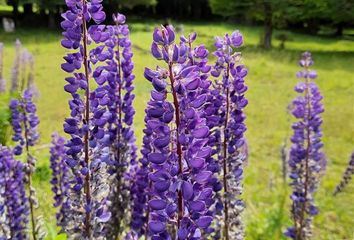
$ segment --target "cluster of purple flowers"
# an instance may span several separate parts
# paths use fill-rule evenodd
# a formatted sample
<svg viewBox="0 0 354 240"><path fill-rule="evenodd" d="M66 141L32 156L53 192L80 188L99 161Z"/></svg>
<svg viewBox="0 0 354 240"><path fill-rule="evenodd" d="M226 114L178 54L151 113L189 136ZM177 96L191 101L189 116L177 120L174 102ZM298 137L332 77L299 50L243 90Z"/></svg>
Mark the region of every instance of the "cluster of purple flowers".
<svg viewBox="0 0 354 240"><path fill-rule="evenodd" d="M148 163L148 177L150 182L148 200L148 231L152 239L172 239L174 230L179 239L201 239L203 231L209 228L212 218L209 208L213 200L213 193L210 183L214 173L208 170L209 163L205 160L211 153L211 149L208 145L209 128L203 115L203 109L208 97L211 81L206 77L211 68L207 64L208 53L204 46L191 47L197 35L192 33L188 38L182 37L179 44L175 43L175 34L172 26L156 28L153 35L152 54L156 59L165 61L166 68L158 67L154 70L146 69L145 76L152 84L154 89L151 93L151 99L146 110L144 148L142 163ZM172 101L167 100L170 92Z"/></svg>
<svg viewBox="0 0 354 240"><path fill-rule="evenodd" d="M64 131L72 137L66 142L64 157L67 166L71 171L67 185L69 186L67 203L70 210L66 217L66 227L62 230L71 236L82 237L89 239L101 239L105 238L116 239L123 229L120 224L127 214L127 197L128 185L125 175L128 165L135 162L136 155L135 138L132 125L135 112L132 106L134 95L133 81L135 77L132 73L133 68L131 46L128 27L125 23L125 16L120 14L112 16L115 23L113 26L100 24L106 17L102 9L101 1L65 1L69 9L62 15L64 19L61 25L64 29L62 46L73 51L64 57L65 61L62 65L63 70L74 75L66 78L67 84L64 89L73 96L69 103L71 112L70 117L65 120ZM62 167L59 171L53 172L56 176L65 171ZM88 27L91 20L97 23Z"/></svg>
<svg viewBox="0 0 354 240"><path fill-rule="evenodd" d="M31 152L31 148L38 142L39 138L38 128L39 120L36 111L37 111L36 106L33 101L33 95L31 90L27 89L19 99L12 99L9 105L11 112L11 123L13 131L13 135L12 139L16 144L13 150L13 155L25 155L26 163L23 169L25 176L25 183L28 187L28 202L30 211L29 212L32 228L31 233L34 239L40 239L45 236L40 218L35 216L35 209L38 208L38 203L35 190L32 183L32 176L35 170L36 164L36 159Z"/></svg>
<svg viewBox="0 0 354 240"><path fill-rule="evenodd" d="M324 110L323 106L321 102L322 98L318 86L312 80L317 77L316 72L309 69L314 64L310 52L304 52L299 63L304 69L297 73L297 77L305 79L296 85L295 90L300 95L294 99L292 113L297 120L292 127L294 133L291 139L292 144L289 155L289 166L290 184L293 190L291 195L292 205L291 212L294 223L293 227L288 228L285 235L293 239L299 240L308 239L312 234L312 217L318 214L318 210L314 203L314 194L317 188L321 171L325 169L325 157L322 151L323 144L321 140L322 135L321 128L322 121L321 114Z"/></svg>
<svg viewBox="0 0 354 240"><path fill-rule="evenodd" d="M15 57L13 65L11 71L11 82L10 93L16 93L20 90L21 92L26 89L30 89L35 90L34 83L34 59L32 54L26 49L22 47L21 41L17 39L15 43ZM4 44L0 42L0 93L6 92L6 81L4 78L3 66L4 58Z"/></svg>
<svg viewBox="0 0 354 240"><path fill-rule="evenodd" d="M38 130L37 129L39 122L36 112L37 110L35 105L32 100L33 96L32 92L29 90L25 90L21 98L11 100L10 104L11 116L13 132L13 136L12 140L17 143L14 149L14 155L21 155L25 147L28 152L28 148L35 145L39 138ZM34 166L35 162L30 164Z"/></svg>
<svg viewBox="0 0 354 240"><path fill-rule="evenodd" d="M1 191L0 200L0 239L27 239L27 228L29 212L30 211L28 201L25 190L25 167L23 163L15 159L12 150L6 147L0 145L0 193Z"/></svg>
<svg viewBox="0 0 354 240"><path fill-rule="evenodd" d="M52 134L52 144L50 148L50 166L52 170L52 178L50 183L52 184L52 189L54 196L54 202L53 206L59 209L56 214L57 221L57 225L64 229L65 229L67 223L66 218L67 213L68 215L69 207L68 203L69 181L69 171L65 161L65 139L56 133Z"/></svg>
<svg viewBox="0 0 354 240"><path fill-rule="evenodd" d="M172 25L155 29L151 49L152 55L165 63L165 67L159 66L154 70L146 68L144 74L146 79L152 83L151 97L146 110L142 155L138 165L132 189L133 209L131 227L138 236L144 235L153 239L203 239L209 234L216 232L219 225L213 227L212 222L216 214L222 209L224 204L228 204L232 207L226 215L231 217L230 222L226 221L232 230L231 238L240 235L237 239L241 239L243 235L235 232L241 224L239 218L234 220L235 214L239 216L240 209L243 204L238 198L240 194L243 164L247 155L244 150L245 142L243 134L245 130L243 108L248 104L243 94L247 89L243 79L248 72L239 62L239 55L234 55L231 47L240 47L243 41L242 35L237 31L231 37L225 36L225 41L219 38L216 43L218 60L213 69L208 63L208 52L203 45L192 47L197 36L194 32L187 37L181 36L180 43L176 43ZM219 199L222 185L217 176L221 170L219 160L226 164L225 177L231 192L225 192L225 203ZM219 77L222 71L224 76L222 81L213 88L210 76ZM226 147L228 155L224 157L223 150L227 138L228 143ZM229 102L227 107L223 107L227 97ZM220 234L215 234L215 238L221 238ZM219 132L225 126L225 132Z"/></svg>
<svg viewBox="0 0 354 240"><path fill-rule="evenodd" d="M218 158L222 167L221 172L224 192L223 200L223 216L220 220L223 224L223 228L222 235L224 239L243 239L244 233L241 219L241 215L244 205L240 197L242 190L243 169L247 156L247 146L245 142L244 133L246 131L244 108L247 106L248 102L244 95L247 90L247 87L244 82L244 78L247 74L247 70L241 63L241 53L234 50L242 46L243 42L243 37L239 31L235 31L230 35L226 34L223 38L217 37L215 43L216 50L213 54L218 58L211 73L214 77L219 78L216 82L215 93L215 103L219 106L217 114L220 117L215 135L219 146Z"/></svg>
<svg viewBox="0 0 354 240"><path fill-rule="evenodd" d="M344 173L341 181L336 187L335 191L334 191L333 195L337 195L339 193L343 191L343 190L348 184L352 178L352 177L354 174L354 152L353 152L350 159L347 167Z"/></svg>
<svg viewBox="0 0 354 240"><path fill-rule="evenodd" d="M0 187L7 190L1 192L0 198L3 200L1 209L2 213L1 228L4 235L4 239L27 239L31 234L34 239L42 239L46 234L43 230L40 216L35 216L35 210L38 206L38 202L36 198L36 193L32 183L32 176L35 170L36 159L32 154L32 148L39 140L38 128L39 120L36 111L36 106L33 101L33 91L34 87L33 82L33 56L27 50L23 48L19 40L16 40L16 51L14 63L12 70L11 92L13 97L18 97L10 101L9 105L10 121L12 128L12 139L15 145L12 149L1 146L1 161L2 167L0 181ZM3 45L1 42L0 47L0 84L1 92L5 92L5 82L3 78ZM24 163L15 159L15 157L19 157ZM29 231L29 223L33 227ZM11 198L9 193L14 194ZM16 93L21 90L21 94Z"/></svg>
<svg viewBox="0 0 354 240"><path fill-rule="evenodd" d="M107 209L107 197L109 192L107 170L105 158L109 158L109 147L104 145L111 139L106 133L104 127L111 116L106 109L110 99L105 88L101 87L108 80L102 76L102 81L98 81L103 71L93 72L92 68L97 57L97 61L104 61L108 55L101 52L95 54L99 49L103 50L104 44L108 34L102 31L106 26L95 25L91 26L91 31L86 28L91 19L98 24L105 19L105 14L102 10L101 1L95 1L91 2L70 0L66 2L68 10L62 15L64 19L60 25L64 28L62 46L73 51L64 57L65 61L62 65L63 70L74 75L66 78L68 84L63 88L73 96L69 103L71 116L65 120L64 131L72 137L66 142L66 162L72 173L72 179L70 179L70 191L68 201L70 205L70 215L66 216L68 221L67 228L63 230L69 235L77 238L82 237L86 239L102 239L103 225L110 219L110 213ZM90 92L90 79L93 75L99 86L94 92ZM89 52L88 45L94 41L100 45ZM80 93L81 89L84 93L84 99Z"/></svg>

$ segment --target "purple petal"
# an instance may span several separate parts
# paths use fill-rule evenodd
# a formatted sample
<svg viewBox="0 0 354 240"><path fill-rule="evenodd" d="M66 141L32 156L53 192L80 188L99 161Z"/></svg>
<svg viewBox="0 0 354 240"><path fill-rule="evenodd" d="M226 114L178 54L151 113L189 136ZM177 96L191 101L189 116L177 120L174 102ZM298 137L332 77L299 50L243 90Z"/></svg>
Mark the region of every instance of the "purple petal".
<svg viewBox="0 0 354 240"><path fill-rule="evenodd" d="M199 169L203 167L205 163L205 160L202 158L194 158L189 160L190 165L194 168Z"/></svg>
<svg viewBox="0 0 354 240"><path fill-rule="evenodd" d="M156 43L154 43L156 42L152 43L151 48L151 52L154 57L159 60L162 59L162 54Z"/></svg>
<svg viewBox="0 0 354 240"><path fill-rule="evenodd" d="M153 199L155 200L150 200L149 203L150 208L152 208L154 210L161 210L165 209L167 205L166 201L157 199Z"/></svg>
<svg viewBox="0 0 354 240"><path fill-rule="evenodd" d="M203 127L195 129L192 133L193 137L198 138L198 139L205 138L209 133L209 128L207 127Z"/></svg>
<svg viewBox="0 0 354 240"><path fill-rule="evenodd" d="M200 212L201 212L205 210L205 203L202 201L193 201L190 203L190 207L193 211Z"/></svg>
<svg viewBox="0 0 354 240"><path fill-rule="evenodd" d="M200 172L196 177L195 180L200 184L202 184L208 182L208 181L212 175L212 172L208 171L202 171L204 172Z"/></svg>
<svg viewBox="0 0 354 240"><path fill-rule="evenodd" d="M160 233L164 231L166 226L165 223L160 222L156 221L152 221L148 223L150 231L154 234L156 234Z"/></svg>
<svg viewBox="0 0 354 240"><path fill-rule="evenodd" d="M190 182L184 181L183 180L182 186L182 190L183 198L187 200L190 200L193 196L193 186Z"/></svg>
<svg viewBox="0 0 354 240"><path fill-rule="evenodd" d="M196 221L196 224L201 228L205 228L209 227L213 219L211 216L204 216L200 218Z"/></svg>
<svg viewBox="0 0 354 240"><path fill-rule="evenodd" d="M161 164L165 162L166 160L166 156L162 153L150 153L148 156L148 160L153 163L157 164Z"/></svg>

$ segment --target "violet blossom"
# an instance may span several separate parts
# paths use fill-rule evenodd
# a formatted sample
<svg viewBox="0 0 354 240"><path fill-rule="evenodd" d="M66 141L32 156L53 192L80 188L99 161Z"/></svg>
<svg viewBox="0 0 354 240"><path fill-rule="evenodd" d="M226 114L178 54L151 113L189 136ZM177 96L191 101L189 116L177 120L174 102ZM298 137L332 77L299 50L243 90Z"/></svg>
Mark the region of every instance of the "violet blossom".
<svg viewBox="0 0 354 240"><path fill-rule="evenodd" d="M141 149L141 153L142 157L139 159L139 163L135 165L134 173L131 180L132 181L130 189L131 193L131 202L132 206L131 219L130 226L132 230L129 234L132 235L143 236L148 237L148 225L149 213L147 203L150 198L151 183L149 180L148 175L150 170L149 167L148 155L152 152L152 148L151 144L153 140L152 137L153 131L146 125L150 118L147 116L145 116L145 127L143 131L144 135L143 140L143 144ZM152 104L152 100L148 104Z"/></svg>
<svg viewBox="0 0 354 240"><path fill-rule="evenodd" d="M36 165L36 158L32 154L31 148L38 142L39 136L38 129L39 120L36 111L37 111L36 106L33 101L33 95L31 90L25 90L20 98L21 99L12 99L10 103L11 117L11 123L13 131L13 135L12 140L17 143L13 151L15 155L20 155L24 153L26 157L25 171L26 175L26 184L28 187L28 199L30 211L30 216L32 228L31 232L33 239L41 239L47 234L43 229L43 223L40 216L35 216L35 211L38 207L38 201L36 196L36 192L33 186L32 178Z"/></svg>
<svg viewBox="0 0 354 240"><path fill-rule="evenodd" d="M211 153L211 149L208 145L209 128L203 115L204 104L207 102L210 84L205 74L211 69L204 63L208 53L202 45L194 48L182 38L180 44L175 44L175 34L172 26L154 29L153 40L151 50L152 54L156 59L165 61L166 69L159 67L154 70L146 68L144 75L153 85L150 102L146 110L144 143L146 150L142 159L149 162L149 170L150 191L148 203L148 233L152 239L172 239L176 233L178 239L202 239L202 231L210 226L213 216L208 214L208 207L213 200L213 192L209 182L214 173L208 170L208 159ZM152 141L149 147L147 142L150 137ZM168 94L172 99L172 103L167 99ZM205 60L197 60L198 57Z"/></svg>
<svg viewBox="0 0 354 240"><path fill-rule="evenodd" d="M352 178L352 177L354 174L354 152L353 152L350 159L346 169L340 182L336 187L336 188L333 194L334 196L343 191L343 190L348 184Z"/></svg>
<svg viewBox="0 0 354 240"><path fill-rule="evenodd" d="M244 239L244 232L241 214L244 208L244 204L240 197L243 190L242 184L243 174L243 170L247 156L247 146L245 142L244 134L246 130L244 108L247 106L248 102L244 95L247 90L247 87L244 82L244 78L247 74L247 70L241 62L241 53L235 50L243 45L243 37L239 31L234 31L231 36L227 34L222 38L216 36L215 46L217 50L213 53L217 58L216 63L211 73L214 77L219 78L215 85L214 102L219 108L218 112L218 116L220 116L219 125L220 130L216 130L214 137L219 140L219 147L217 144L217 149L219 152L219 161L222 166L222 170L224 194L222 199L223 217L217 217L223 225L222 235L224 239Z"/></svg>
<svg viewBox="0 0 354 240"><path fill-rule="evenodd" d="M23 151L23 148L28 148L34 146L37 142L39 138L38 129L39 120L36 112L37 110L35 105L33 102L33 93L29 90L25 90L23 94L20 99L12 99L9 106L11 111L11 122L13 130L13 135L12 140L17 143L14 149L14 155L21 155ZM35 163L29 164L34 167Z"/></svg>
<svg viewBox="0 0 354 240"><path fill-rule="evenodd" d="M69 83L63 88L73 96L69 103L71 111L71 116L65 120L64 129L71 137L67 142L66 161L73 175L70 185L71 185L69 201L71 210L68 218L69 226L65 231L69 236L88 239L102 239L106 236L116 238L120 233L120 226L116 226L117 221L121 221L121 206L116 206L118 200L122 204L126 203L119 197L123 188L119 184L123 175L121 169L125 169L129 161L125 158L130 155L135 157L134 134L131 127L134 113L131 103L134 97L132 82L133 81L130 42L128 38L128 29L122 20L122 15L116 16L117 26L98 25L106 18L102 8L101 1L67 1L68 11L63 14L64 20L61 25L64 29L62 44L66 49L73 49L72 53L67 54L62 69L74 75L65 79ZM96 25L87 26L91 19L95 21ZM89 87L94 79L97 85L93 87ZM88 48L93 42L95 47ZM82 91L85 97L80 96Z"/></svg>
<svg viewBox="0 0 354 240"><path fill-rule="evenodd" d="M57 210L56 217L57 221L57 225L64 229L67 227L66 215L70 214L68 213L70 206L68 201L69 185L69 170L67 165L65 161L65 139L57 134L59 133L54 133L52 136L52 144L50 148L50 166L52 170L52 178L50 182L52 185L52 190L54 194L54 201L53 205Z"/></svg>
<svg viewBox="0 0 354 240"><path fill-rule="evenodd" d="M25 186L25 168L24 164L14 158L13 152L8 147L0 146L0 216L0 239L14 239L23 240L28 238L28 232L27 225L29 220L30 210L28 203L29 201L26 195Z"/></svg>
<svg viewBox="0 0 354 240"><path fill-rule="evenodd" d="M110 202L110 210L112 215L106 227L107 237L114 239L122 233L124 221L129 214L127 210L129 201L128 179L133 167L133 165L127 174L129 164L134 165L136 158L135 133L132 127L135 111L132 105L135 96L133 93L134 88L133 81L135 77L132 73L133 69L131 45L128 26L125 22L125 16L119 13L113 16L116 25L110 26L91 26L88 31L91 37L95 43L105 43L90 51L90 61L94 64L105 62L97 67L93 72L93 77L99 86L91 95L94 120L94 134L104 136L95 144L104 147L109 147L110 155L107 162L109 166L109 172L113 178L111 185L110 194L108 198Z"/></svg>
<svg viewBox="0 0 354 240"><path fill-rule="evenodd" d="M20 79L20 75L21 57L22 45L19 39L16 39L15 46L15 59L12 67L11 74L11 88L10 90L12 93L17 91L19 89Z"/></svg>
<svg viewBox="0 0 354 240"><path fill-rule="evenodd" d="M289 167L290 185L294 191L291 195L292 203L291 213L293 221L293 227L289 227L285 233L286 236L297 240L309 239L312 234L312 220L314 216L318 214L318 210L314 203L314 194L317 188L321 174L324 168L324 155L322 151L323 145L321 138L322 136L321 126L322 122L321 114L324 110L323 106L321 102L322 98L318 87L313 81L317 76L316 72L309 69L314 64L310 52L304 52L299 64L305 69L297 73L297 77L305 79L296 85L295 90L300 95L294 99L292 114L298 120L292 126L294 133L291 139L292 144L289 155Z"/></svg>

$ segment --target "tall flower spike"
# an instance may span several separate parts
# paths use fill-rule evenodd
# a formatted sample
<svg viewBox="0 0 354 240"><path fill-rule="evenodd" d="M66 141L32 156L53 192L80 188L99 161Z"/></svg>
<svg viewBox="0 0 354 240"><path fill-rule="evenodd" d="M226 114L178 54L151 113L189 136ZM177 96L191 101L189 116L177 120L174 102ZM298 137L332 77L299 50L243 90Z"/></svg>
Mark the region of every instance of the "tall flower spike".
<svg viewBox="0 0 354 240"><path fill-rule="evenodd" d="M152 239L168 239L177 237L181 239L202 239L202 231L210 226L213 219L208 208L212 199L213 192L209 182L213 177L213 172L208 170L209 163L207 160L211 153L211 149L208 145L209 128L206 123L203 110L208 97L210 83L207 79L209 68L205 61L208 53L203 46L192 48L192 41L188 45L183 37L180 44L175 44L175 34L172 26L155 28L151 50L154 57L165 62L167 69L159 67L155 70L145 69L145 76L152 84L154 89L151 93L151 98L146 111L146 124L144 142L145 150L142 161L149 161L149 195L147 215L149 220L148 227L149 234ZM172 102L167 99L170 93ZM152 140L149 147L148 141Z"/></svg>
<svg viewBox="0 0 354 240"><path fill-rule="evenodd" d="M130 225L132 232L139 236L144 236L145 234L145 239L149 239L148 238L147 220L149 219L149 213L147 203L149 201L150 197L151 182L150 182L148 177L149 171L149 166L148 155L152 152L152 148L151 143L153 141L152 136L153 132L148 124L149 118L146 114L145 119L145 125L143 141L143 145L141 151L142 156L139 160L139 164L135 165L134 173L132 177L132 181L130 189L131 191L131 205L132 203L131 221ZM151 99L148 105L152 104Z"/></svg>
<svg viewBox="0 0 354 240"><path fill-rule="evenodd" d="M218 216L223 224L222 237L227 240L232 239L244 239L244 232L241 214L244 208L244 204L240 197L243 191L242 184L244 166L248 154L244 134L246 130L244 108L247 106L248 102L244 95L247 90L247 87L244 82L244 78L247 74L247 70L241 63L241 54L235 50L243 45L243 37L239 31L234 31L230 37L227 33L223 38L216 36L215 46L217 50L213 54L218 58L211 73L216 78L222 77L215 84L214 102L219 109L218 116L220 116L219 125L220 131L216 131L214 136L220 143L215 150L219 151L219 160L222 167L222 177L224 191L223 200L223 217Z"/></svg>
<svg viewBox="0 0 354 240"><path fill-rule="evenodd" d="M0 211L1 215L0 224L0 239L27 239L28 235L27 225L29 217L29 212L28 199L26 195L24 183L25 181L25 166L19 161L15 160L12 151L8 148L0 145L0 193L1 191L0 200Z"/></svg>
<svg viewBox="0 0 354 240"><path fill-rule="evenodd" d="M14 155L21 155L24 147L27 151L28 148L34 146L37 142L39 138L38 129L37 129L39 122L36 111L36 107L32 100L33 96L31 90L26 90L21 97L20 100L15 99L11 100L10 104L11 116L11 122L14 134L12 140L17 143L14 149ZM34 162L30 162L30 166L34 167Z"/></svg>
<svg viewBox="0 0 354 240"><path fill-rule="evenodd" d="M135 135L132 127L135 111L132 105L135 97L133 93L134 88L133 81L135 77L132 73L133 69L131 45L128 26L125 22L125 16L121 14L113 15L115 25L106 27L98 26L90 27L89 32L93 40L97 43L104 42L104 46L99 46L90 52L90 61L94 64L101 62L105 63L97 67L93 72L93 76L99 86L91 95L93 110L95 130L97 133L104 132L104 136L98 144L109 147L110 157L107 163L109 166L109 172L114 180L111 184L111 188L109 197L110 203L111 218L107 224L106 234L108 238L116 239L124 229L123 225L128 215L129 190L128 181L133 171L133 166L128 175L125 176L129 164L134 165L136 161L136 156Z"/></svg>
<svg viewBox="0 0 354 240"><path fill-rule="evenodd" d="M12 93L17 91L19 87L20 72L21 58L22 45L19 39L17 39L15 43L15 58L12 69L11 76L11 88L10 90Z"/></svg>
<svg viewBox="0 0 354 240"><path fill-rule="evenodd" d="M108 230L106 226L111 217L111 213L108 209L110 205L108 195L110 191L111 179L109 175L110 167L114 165L111 146L116 137L115 133L110 131L110 126L114 123L116 114L110 113L110 106L115 104L114 91L115 77L114 70L110 64L113 54L112 49L113 43L109 39L112 35L108 27L104 25L92 25L87 27L91 19L97 24L101 23L106 18L102 8L102 1L83 1L65 1L69 9L62 15L64 19L60 25L64 28L62 46L73 51L64 57L65 61L62 65L62 69L68 73L72 73L71 77L66 77L67 85L63 88L73 96L69 102L71 116L65 120L64 131L72 137L67 142L66 161L72 173L72 178L70 182L70 192L68 200L70 204L70 214L67 219L69 224L65 231L70 237L89 239L104 239ZM98 84L91 86L93 79ZM93 48L87 45L95 43Z"/></svg>
<svg viewBox="0 0 354 240"><path fill-rule="evenodd" d="M31 90L34 96L37 97L39 96L39 92L35 85L34 80L34 58L33 54L26 49L24 49L22 53L22 59L23 65L22 63L23 69L21 73L22 75L22 83L21 85L22 89L27 89Z"/></svg>
<svg viewBox="0 0 354 240"><path fill-rule="evenodd" d="M312 219L318 213L318 209L314 204L314 194L316 191L320 177L325 167L324 155L322 151L323 144L321 140L322 135L321 128L322 121L321 114L324 110L321 101L322 97L316 84L311 81L317 77L317 73L309 69L314 64L310 52L304 52L299 64L305 69L297 73L297 77L305 79L296 85L295 90L300 95L293 100L292 113L297 120L292 126L294 133L291 139L292 144L289 155L289 167L290 185L293 190L291 196L292 204L291 213L294 223L293 227L289 227L285 233L286 236L297 240L302 240L309 239L312 234Z"/></svg>
<svg viewBox="0 0 354 240"><path fill-rule="evenodd" d="M6 82L3 75L3 69L4 53L4 45L1 41L0 43L0 93L2 93L6 91Z"/></svg>
<svg viewBox="0 0 354 240"><path fill-rule="evenodd" d="M343 190L348 184L352 178L352 177L354 174L354 152L353 152L350 159L347 167L343 175L341 182L337 185L335 190L333 194L334 196L343 191Z"/></svg>
<svg viewBox="0 0 354 240"><path fill-rule="evenodd" d="M37 126L38 128L39 120L36 111L36 107L33 101L33 93L29 90L25 90L23 94L19 100L12 99L10 103L11 117L11 122L14 134L12 140L17 143L14 149L14 155L21 155L24 149L26 156L26 183L28 187L28 196L30 211L30 216L32 228L31 233L34 240L43 238L46 234L43 230L40 218L35 216L35 209L38 208L38 202L35 190L32 184L32 176L35 170L36 164L36 158L31 153L31 148L38 142L39 136Z"/></svg>
<svg viewBox="0 0 354 240"><path fill-rule="evenodd" d="M65 139L56 133L52 134L52 144L50 148L50 166L52 170L52 177L51 182L52 186L52 190L54 194L54 201L53 206L58 209L56 215L57 221L57 225L64 230L67 226L66 216L70 214L68 212L70 208L69 203L67 198L69 191L69 171L68 167L65 162Z"/></svg>

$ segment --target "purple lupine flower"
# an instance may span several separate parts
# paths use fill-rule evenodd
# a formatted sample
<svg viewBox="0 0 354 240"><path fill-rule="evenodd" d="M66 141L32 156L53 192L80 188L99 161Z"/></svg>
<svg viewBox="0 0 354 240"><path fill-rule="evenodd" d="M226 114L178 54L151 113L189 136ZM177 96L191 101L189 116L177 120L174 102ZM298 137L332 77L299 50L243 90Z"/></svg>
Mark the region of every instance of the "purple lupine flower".
<svg viewBox="0 0 354 240"><path fill-rule="evenodd" d="M321 128L322 121L321 114L324 110L322 103L321 104L322 97L316 84L312 80L316 78L317 74L309 68L313 65L313 61L309 52L304 52L300 61L300 66L305 68L296 75L306 81L297 84L295 91L301 95L294 99L292 113L297 120L292 126L294 133L291 139L292 144L289 155L289 174L293 191L291 195L292 203L291 215L294 222L294 226L287 229L285 236L298 240L308 239L312 233L312 219L318 212L317 208L314 204L314 194L317 188L319 182L319 178L324 168L324 155L322 151L323 144L321 140L322 135Z"/></svg>
<svg viewBox="0 0 354 240"><path fill-rule="evenodd" d="M8 148L0 145L0 211L1 215L0 224L0 239L27 239L28 233L27 225L29 220L29 212L30 212L25 190L25 167L21 162L14 159L13 152Z"/></svg>
<svg viewBox="0 0 354 240"><path fill-rule="evenodd" d="M24 49L22 55L22 65L24 68L22 71L22 83L21 85L22 89L27 89L31 90L31 91L35 97L38 97L39 95L39 91L35 85L34 80L34 58L32 53L31 53L26 49Z"/></svg>
<svg viewBox="0 0 354 240"><path fill-rule="evenodd" d="M343 191L343 190L348 184L354 174L354 152L353 152L350 159L347 167L343 175L341 182L337 185L335 190L333 194L334 196Z"/></svg>
<svg viewBox="0 0 354 240"><path fill-rule="evenodd" d="M11 88L10 90L12 93L17 91L19 87L20 72L21 58L22 45L18 38L15 43L15 50L16 48L15 54L15 58L12 69L11 76Z"/></svg>
<svg viewBox="0 0 354 240"><path fill-rule="evenodd" d="M92 39L97 43L103 42L104 44L97 47L90 51L90 60L93 64L104 62L105 64L98 66L93 72L93 76L96 82L99 86L91 95L91 102L94 119L95 133L104 136L97 144L109 147L111 157L108 159L109 171L114 178L110 192L109 199L111 203L110 209L112 216L106 227L106 236L115 240L122 231L121 223L127 217L128 203L129 201L127 179L131 176L124 176L129 164L135 165L136 159L135 133L132 127L135 111L132 105L135 96L133 93L134 88L133 81L135 77L132 73L133 69L131 45L128 26L125 23L125 16L121 14L113 15L115 26L92 26L88 31Z"/></svg>
<svg viewBox="0 0 354 240"><path fill-rule="evenodd" d="M59 133L54 133L52 136L52 145L50 148L50 166L52 170L52 177L51 182L52 186L52 190L54 194L54 201L53 206L58 209L56 215L57 221L57 225L64 229L65 229L67 225L66 217L70 208L67 197L69 190L69 170L67 165L65 162L65 139L57 134Z"/></svg>
<svg viewBox="0 0 354 240"><path fill-rule="evenodd" d="M36 111L36 106L33 102L33 93L29 90L25 90L19 100L13 98L10 102L11 118L11 124L14 132L12 140L17 143L13 151L15 155L21 155L24 148L26 155L26 163L25 167L26 173L26 183L28 187L28 198L30 210L32 229L31 233L34 239L42 238L46 235L42 225L43 223L40 218L35 216L35 209L38 208L38 201L36 197L36 192L32 184L32 176L35 170L36 164L36 158L32 154L30 148L34 146L38 142L39 136L37 126L38 128L39 120Z"/></svg>
<svg viewBox="0 0 354 240"><path fill-rule="evenodd" d="M3 68L4 52L4 45L1 41L0 44L0 93L2 93L6 91L6 80L4 79L3 72Z"/></svg>
<svg viewBox="0 0 354 240"><path fill-rule="evenodd" d="M218 148L219 147L218 134L220 118L218 115L219 103L215 96L215 91L210 90L208 86L212 85L212 82L208 79L211 67L208 63L208 52L204 45L200 45L192 49L192 45L198 35L194 32L187 37L183 36L180 38L182 42L188 45L188 60L187 65L190 66L197 65L201 71L201 75L200 75L202 87L199 92L199 94L208 96L200 112L201 116L206 119L207 126L210 130L210 133L207 144L211 149L210 154L204 159L207 163L207 170L210 171L216 175L218 175L220 171L220 165L217 158ZM212 176L209 180L207 186L213 189L213 198L206 201L206 209L209 210L204 214L207 216L215 216L221 209L221 199L220 192L223 186L216 176ZM218 239L219 233L215 227L211 226L203 229L202 238L206 238L207 236L211 236L215 239Z"/></svg>
<svg viewBox="0 0 354 240"><path fill-rule="evenodd" d="M62 46L73 51L64 57L65 61L62 65L63 70L74 75L66 78L68 84L63 88L73 96L69 102L71 116L65 120L64 131L72 137L67 142L66 161L72 173L71 186L69 197L70 209L70 214L67 219L68 223L65 233L74 238L103 239L110 231L108 224L112 215L109 209L111 205L109 196L111 181L110 171L115 164L111 146L118 136L111 126L115 124L116 118L116 112L111 112L111 105L115 106L116 67L112 63L114 43L112 39L112 28L104 25L92 25L88 30L87 26L91 18L95 23L100 24L105 18L105 14L102 9L101 1L77 1L71 0L66 2L69 9L62 15L64 19L61 24L64 30ZM90 87L91 79L96 81L98 87ZM91 43L95 43L94 48L88 48ZM84 98L79 94L83 91Z"/></svg>
<svg viewBox="0 0 354 240"><path fill-rule="evenodd" d="M144 75L152 84L154 89L151 93L151 98L146 110L144 146L142 161L148 161L149 181L149 196L147 213L149 220L148 227L149 235L154 239L170 239L175 228L178 239L202 239L202 231L210 227L213 217L208 212L208 207L212 201L213 191L208 181L213 177L213 172L208 170L209 163L207 160L211 153L211 149L208 145L209 128L203 115L204 105L207 101L210 83L206 74L210 69L205 62L208 53L202 45L192 49L191 45L193 36L189 45L187 39L182 37L180 45L175 43L175 34L172 26L155 28L151 50L154 57L165 62L167 69L157 67L156 70L146 69ZM169 101L167 96L171 93L173 101Z"/></svg>
<svg viewBox="0 0 354 240"><path fill-rule="evenodd" d="M150 171L148 157L151 152L152 154L152 138L153 132L149 124L150 118L147 114L147 110L145 111L146 115L144 121L145 121L145 125L143 141L143 145L141 151L142 156L139 160L139 163L135 165L134 174L132 179L131 190L131 195L132 209L130 226L132 230L136 235L141 236L145 235L146 239L148 236L148 226L149 212L148 208L147 203L150 199L151 181L149 181L148 175ZM153 105L154 100L153 99L149 101L148 105L154 106ZM169 142L169 138L167 136L165 140Z"/></svg>
<svg viewBox="0 0 354 240"><path fill-rule="evenodd" d="M223 224L223 233L222 235L224 239L244 239L244 232L241 215L244 208L244 204L240 197L243 191L242 187L243 171L244 165L247 158L247 146L245 142L244 134L246 130L244 108L247 106L248 102L244 95L247 90L247 87L244 82L244 78L247 74L247 70L241 63L241 54L235 50L243 45L243 37L239 31L234 31L230 37L227 33L223 38L216 36L215 46L217 50L213 53L217 58L216 63L211 73L214 77L219 78L215 85L214 96L214 105L218 108L219 124L219 129L215 130L214 138L220 142L216 145L216 150L219 151L219 160L222 167L224 194L222 202L223 204L223 217L218 217Z"/></svg>
<svg viewBox="0 0 354 240"><path fill-rule="evenodd" d="M13 135L12 140L17 143L14 149L14 155L21 155L23 151L23 148L27 148L35 145L39 138L38 130L37 129L39 122L36 111L36 107L32 100L33 96L31 90L25 90L23 94L19 100L16 99L12 99L9 106L11 111L11 122L14 134ZM34 167L34 163L29 164Z"/></svg>

